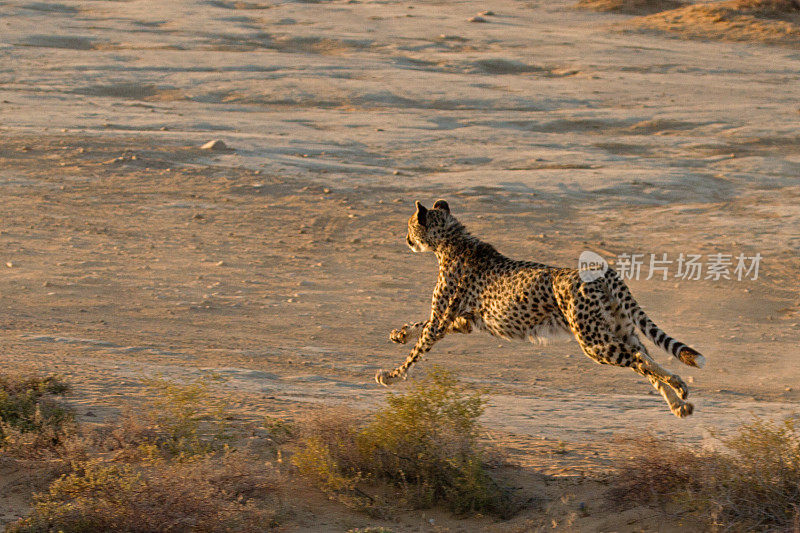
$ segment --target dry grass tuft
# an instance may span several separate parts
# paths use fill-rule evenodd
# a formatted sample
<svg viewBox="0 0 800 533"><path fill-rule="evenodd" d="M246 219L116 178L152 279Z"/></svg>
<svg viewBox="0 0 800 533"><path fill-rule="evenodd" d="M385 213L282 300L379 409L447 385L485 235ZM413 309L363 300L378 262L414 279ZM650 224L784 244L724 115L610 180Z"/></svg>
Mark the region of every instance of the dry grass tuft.
<svg viewBox="0 0 800 533"><path fill-rule="evenodd" d="M277 487L280 478L276 472L248 455L233 452L220 455L198 456L186 462L172 462L161 459L135 465L90 461L76 466L73 471L52 483L46 493L38 495L34 509L28 517L9 527L7 533L43 533L54 531L104 532L109 531L174 531L179 532L262 531L275 526L276 511L263 502Z"/></svg>
<svg viewBox="0 0 800 533"><path fill-rule="evenodd" d="M707 519L711 528L738 531L797 531L800 524L800 436L795 419L791 418L779 423L759 420L742 427L736 436L723 440L723 449L719 451L699 451L652 438L641 439L635 443L635 455L621 470L615 480L610 495L614 501L659 502L673 501Z"/></svg>
<svg viewBox="0 0 800 533"><path fill-rule="evenodd" d="M153 393L151 404L97 430L74 434L62 444L58 458L66 473L51 483L47 491L37 495L35 505L30 515L7 528L10 533L64 531L94 532L119 531L174 531L178 532L263 531L274 527L282 505L279 490L283 479L271 456L230 448L236 432L228 428L223 403L212 398L209 380L204 379L186 383L158 380L147 383Z"/></svg>
<svg viewBox="0 0 800 533"><path fill-rule="evenodd" d="M370 484L381 482L392 488L391 499L413 507L429 507L440 503L457 513L489 513L505 517L514 513L514 506L509 495L494 482L488 471L484 449L478 444L478 418L483 412L484 402L479 393L470 393L446 371L436 369L425 379L417 382L410 391L402 395L390 395L386 406L365 422L349 417L336 415L316 418L307 425L292 461L300 473L328 493L355 506L368 510L376 504L378 498L366 492Z"/></svg>
<svg viewBox="0 0 800 533"><path fill-rule="evenodd" d="M688 38L733 41L758 42L770 44L795 46L800 44L800 3L796 0L728 0L730 1L696 4L639 17L629 22L626 26L637 29L649 29L672 33Z"/></svg>
<svg viewBox="0 0 800 533"><path fill-rule="evenodd" d="M764 18L787 19L791 19L800 14L800 2L797 0L735 0L727 3L730 7L742 13Z"/></svg>
<svg viewBox="0 0 800 533"><path fill-rule="evenodd" d="M678 8L685 6L687 2L676 0L580 0L576 5L577 8L605 12L610 12L633 15L645 15Z"/></svg>

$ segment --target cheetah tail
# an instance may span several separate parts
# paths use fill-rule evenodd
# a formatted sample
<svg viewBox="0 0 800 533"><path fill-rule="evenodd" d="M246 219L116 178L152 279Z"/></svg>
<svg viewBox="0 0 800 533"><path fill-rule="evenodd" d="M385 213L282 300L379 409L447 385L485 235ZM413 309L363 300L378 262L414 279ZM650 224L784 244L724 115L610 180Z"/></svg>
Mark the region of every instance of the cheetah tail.
<svg viewBox="0 0 800 533"><path fill-rule="evenodd" d="M644 312L633 297L628 288L613 269L609 268L605 275L614 298L618 301L622 310L627 313L630 319L642 332L648 338L658 346L678 359L686 365L701 368L705 365L705 357L694 349L671 337L658 327Z"/></svg>

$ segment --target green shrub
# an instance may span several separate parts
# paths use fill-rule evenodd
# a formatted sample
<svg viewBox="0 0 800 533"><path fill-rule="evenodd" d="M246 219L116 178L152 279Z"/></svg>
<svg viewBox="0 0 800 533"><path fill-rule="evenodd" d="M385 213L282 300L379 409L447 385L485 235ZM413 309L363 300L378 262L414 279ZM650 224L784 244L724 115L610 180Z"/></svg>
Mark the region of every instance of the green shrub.
<svg viewBox="0 0 800 533"><path fill-rule="evenodd" d="M366 482L382 481L397 489L404 500L413 507L427 507L442 503L455 513L486 512L504 516L511 513L509 496L492 480L487 470L484 451L478 442L478 420L486 404L479 393L471 393L448 372L436 368L424 379L415 383L406 394L388 396L387 406L377 412L365 423L337 415L312 421L292 461L302 475L310 479L326 492L338 494L355 492L370 499L359 487Z"/></svg>
<svg viewBox="0 0 800 533"><path fill-rule="evenodd" d="M615 481L611 496L616 500L621 498L637 501L674 501L708 519L711 527L740 531L796 531L800 522L800 435L794 418L788 418L780 422L758 420L743 426L734 437L722 439L722 449L715 451L701 451L651 438L640 440L637 444L637 453L622 469Z"/></svg>
<svg viewBox="0 0 800 533"><path fill-rule="evenodd" d="M24 455L33 455L56 448L72 431L73 414L54 399L54 395L66 393L68 386L57 377L19 376L2 375L0 379L0 447L7 452Z"/></svg>

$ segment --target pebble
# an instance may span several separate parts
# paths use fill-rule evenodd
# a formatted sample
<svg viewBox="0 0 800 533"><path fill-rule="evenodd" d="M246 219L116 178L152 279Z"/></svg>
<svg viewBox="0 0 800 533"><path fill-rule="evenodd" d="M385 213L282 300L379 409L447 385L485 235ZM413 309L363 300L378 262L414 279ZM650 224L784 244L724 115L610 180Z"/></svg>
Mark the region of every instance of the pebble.
<svg viewBox="0 0 800 533"><path fill-rule="evenodd" d="M225 266L225 262L224 261L220 261L216 263L216 266Z"/></svg>
<svg viewBox="0 0 800 533"><path fill-rule="evenodd" d="M480 12L479 15L486 16L494 16L495 14L494 12L490 10L485 10L487 11Z"/></svg>
<svg viewBox="0 0 800 533"><path fill-rule="evenodd" d="M489 21L485 18L480 16L474 16L470 18L469 17L468 22L477 23L486 23Z"/></svg>
<svg viewBox="0 0 800 533"><path fill-rule="evenodd" d="M205 143L200 148L204 150L208 150L221 151L230 149L222 140L216 139L217 140L212 140Z"/></svg>
<svg viewBox="0 0 800 533"><path fill-rule="evenodd" d="M8 268L12 268L16 265L14 263L9 261L5 263Z"/></svg>

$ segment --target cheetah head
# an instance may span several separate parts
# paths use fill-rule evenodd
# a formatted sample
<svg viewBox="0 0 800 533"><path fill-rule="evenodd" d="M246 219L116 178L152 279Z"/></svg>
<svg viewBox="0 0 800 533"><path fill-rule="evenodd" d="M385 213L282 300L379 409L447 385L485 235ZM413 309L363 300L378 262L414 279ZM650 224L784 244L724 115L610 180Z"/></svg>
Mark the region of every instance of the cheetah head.
<svg viewBox="0 0 800 533"><path fill-rule="evenodd" d="M406 238L408 246L415 252L422 252L434 250L455 220L450 213L449 207L446 201L438 199L430 210L424 207L420 202L416 201L416 213L408 220L408 232Z"/></svg>

